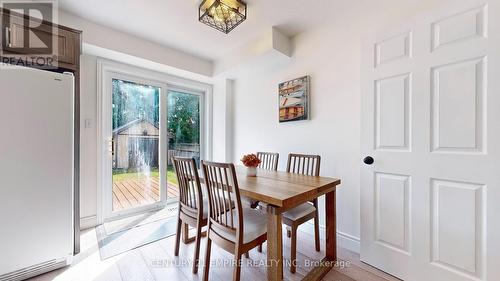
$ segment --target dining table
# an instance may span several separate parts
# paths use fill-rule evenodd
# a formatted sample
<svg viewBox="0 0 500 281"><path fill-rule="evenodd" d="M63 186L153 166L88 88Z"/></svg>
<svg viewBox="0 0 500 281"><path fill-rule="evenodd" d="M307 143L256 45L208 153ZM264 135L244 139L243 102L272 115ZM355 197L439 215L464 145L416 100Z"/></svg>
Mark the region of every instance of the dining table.
<svg viewBox="0 0 500 281"><path fill-rule="evenodd" d="M257 169L257 176L247 176L245 166L235 166L240 194L254 201L265 203L267 216L267 279L271 281L283 280L283 252L282 229L282 214L287 211L321 196L325 195L326 237L325 256L302 280L320 280L332 269L337 259L336 218L336 190L341 181L340 179L328 177L313 176L261 169Z"/></svg>

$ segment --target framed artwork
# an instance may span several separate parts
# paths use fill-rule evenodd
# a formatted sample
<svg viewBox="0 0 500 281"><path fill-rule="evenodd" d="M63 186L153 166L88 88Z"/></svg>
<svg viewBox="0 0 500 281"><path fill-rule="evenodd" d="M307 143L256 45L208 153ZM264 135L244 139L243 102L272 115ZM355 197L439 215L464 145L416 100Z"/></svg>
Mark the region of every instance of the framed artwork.
<svg viewBox="0 0 500 281"><path fill-rule="evenodd" d="M309 120L309 98L310 76L305 76L285 82L279 84L279 123L305 120Z"/></svg>

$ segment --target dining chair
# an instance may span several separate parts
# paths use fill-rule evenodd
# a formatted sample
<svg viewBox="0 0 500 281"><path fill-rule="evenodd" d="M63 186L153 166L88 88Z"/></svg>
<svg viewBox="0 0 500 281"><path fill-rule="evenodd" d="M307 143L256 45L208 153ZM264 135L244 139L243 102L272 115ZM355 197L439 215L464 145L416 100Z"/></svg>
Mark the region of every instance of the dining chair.
<svg viewBox="0 0 500 281"><path fill-rule="evenodd" d="M279 158L279 153L265 152L257 152L257 156L260 161L261 159L261 162L258 167L258 168L268 170L277 171Z"/></svg>
<svg viewBox="0 0 500 281"><path fill-rule="evenodd" d="M317 198L309 202L304 203L284 213L283 214L283 222L287 227L287 235L291 240L291 264L290 271L295 274L296 268L296 264L295 264L297 248L297 232L298 226L314 218L315 246L316 251L320 252L319 222L318 207L318 200ZM289 154L288 157L286 172L290 173L314 176L319 176L320 172L321 157L317 155Z"/></svg>
<svg viewBox="0 0 500 281"><path fill-rule="evenodd" d="M202 227L207 225L208 210L207 209L207 202L204 200L196 164L194 158L173 157L172 160L174 165L179 187L179 193L178 216L175 249L175 256L179 256L179 250L181 234L182 234L185 244L193 240L188 237L188 226L196 227L195 247L192 273L197 275L199 261L200 245L202 231Z"/></svg>
<svg viewBox="0 0 500 281"><path fill-rule="evenodd" d="M258 168L272 171L277 171L278 167L279 157L279 153L269 152L257 152L257 156L261 161L261 162L258 167ZM266 205L261 202L255 201L251 203L252 208L260 207L260 209L266 209ZM258 247L258 251L262 253L262 245L261 243Z"/></svg>
<svg viewBox="0 0 500 281"><path fill-rule="evenodd" d="M261 162L258 166L257 168L267 170L273 171L277 171L278 166L279 154L280 153L268 152L257 152L257 158L262 161ZM254 208L260 207L261 209L265 208L265 205L255 200L250 200L250 205L253 209ZM259 251L261 251L261 247L259 247Z"/></svg>
<svg viewBox="0 0 500 281"><path fill-rule="evenodd" d="M233 281L240 280L241 268L241 256L267 239L267 222L266 215L260 211L247 207L243 207L234 165L229 163L219 163L202 161L203 170L208 200L209 209L205 263L203 280L209 281L209 272L211 249L212 241L223 249L233 254L236 261L233 276Z"/></svg>

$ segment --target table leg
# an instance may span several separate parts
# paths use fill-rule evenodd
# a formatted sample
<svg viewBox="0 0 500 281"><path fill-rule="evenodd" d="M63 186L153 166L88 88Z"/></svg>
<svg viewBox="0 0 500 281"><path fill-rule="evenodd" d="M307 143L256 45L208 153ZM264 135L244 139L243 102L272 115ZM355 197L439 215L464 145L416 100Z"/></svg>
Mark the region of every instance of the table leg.
<svg viewBox="0 0 500 281"><path fill-rule="evenodd" d="M320 265L311 270L302 280L310 281L311 280L317 281L318 280L322 280L325 275L335 266L335 262L337 259L337 251L336 228L336 193L337 192L333 191L326 194L326 200L325 204L326 214L326 255L324 259L322 259Z"/></svg>
<svg viewBox="0 0 500 281"><path fill-rule="evenodd" d="M282 220L281 213L277 211L275 207L268 205L267 214L268 217L267 222L267 266L268 264L267 270L268 280L279 281L283 280L283 266L282 243Z"/></svg>
<svg viewBox="0 0 500 281"><path fill-rule="evenodd" d="M337 260L337 252L336 221L336 190L326 194L326 200L325 204L326 212L326 260L333 261Z"/></svg>

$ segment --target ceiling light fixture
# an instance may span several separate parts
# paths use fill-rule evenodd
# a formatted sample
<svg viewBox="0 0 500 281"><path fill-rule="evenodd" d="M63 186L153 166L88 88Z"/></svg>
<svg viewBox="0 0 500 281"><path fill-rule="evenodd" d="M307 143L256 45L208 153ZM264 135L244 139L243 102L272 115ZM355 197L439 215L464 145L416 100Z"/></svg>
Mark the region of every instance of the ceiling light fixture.
<svg viewBox="0 0 500 281"><path fill-rule="evenodd" d="M218 30L227 34L246 19L247 13L247 6L244 2L237 0L204 0L199 7L199 21L208 25Z"/></svg>

